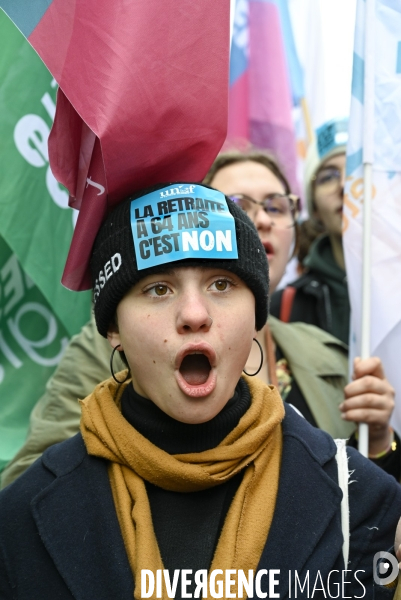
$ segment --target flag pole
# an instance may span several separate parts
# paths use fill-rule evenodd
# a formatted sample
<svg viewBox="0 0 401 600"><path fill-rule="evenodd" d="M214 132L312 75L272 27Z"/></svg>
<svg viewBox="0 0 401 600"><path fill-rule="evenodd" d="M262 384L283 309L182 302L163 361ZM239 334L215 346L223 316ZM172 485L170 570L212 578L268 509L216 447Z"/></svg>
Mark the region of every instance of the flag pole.
<svg viewBox="0 0 401 600"><path fill-rule="evenodd" d="M364 98L363 127L364 134L363 141L363 184L364 190L363 213L363 234L362 289L361 359L368 358L370 354L371 302L371 213L372 191L372 177L374 157L374 97L375 75L375 35L374 27L375 19L375 0L366 0L364 53L365 57ZM361 454L367 457L369 444L369 428L367 424L361 423L359 427L359 435L358 448Z"/></svg>
<svg viewBox="0 0 401 600"><path fill-rule="evenodd" d="M305 97L302 97L300 101L303 117L304 122L307 136L307 147L311 144L314 138L314 130L312 124L310 113L307 101Z"/></svg>

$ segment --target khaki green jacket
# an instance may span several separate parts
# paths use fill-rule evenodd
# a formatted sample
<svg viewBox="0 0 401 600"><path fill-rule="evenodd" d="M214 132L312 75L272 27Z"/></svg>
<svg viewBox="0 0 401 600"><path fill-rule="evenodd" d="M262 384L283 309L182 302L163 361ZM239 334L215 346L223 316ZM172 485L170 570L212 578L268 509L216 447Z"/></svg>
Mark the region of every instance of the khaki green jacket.
<svg viewBox="0 0 401 600"><path fill-rule="evenodd" d="M335 438L348 438L355 429L355 424L343 420L340 415L339 406L344 399L344 388L348 381L348 365L347 346L339 340L326 332L314 326L303 323L283 323L274 317L270 316L268 322L272 336L276 343L281 349L288 362L290 370L300 389L312 413L319 428L326 431Z"/></svg>
<svg viewBox="0 0 401 600"><path fill-rule="evenodd" d="M111 376L109 364L111 348L107 340L97 332L93 317L70 342L55 372L48 382L45 393L35 406L31 414L28 435L24 445L4 470L1 475L1 489L12 482L30 466L48 447L71 437L78 432L81 413L78 399L82 399L91 393L96 385ZM114 364L115 373L124 367L117 353Z"/></svg>
<svg viewBox="0 0 401 600"><path fill-rule="evenodd" d="M110 377L109 362L111 351L108 341L99 335L93 319L83 327L80 333L72 338L57 369L47 385L46 391L31 413L30 426L27 439L24 445L2 473L1 486L4 487L14 480L23 472L51 445L65 440L78 432L80 419L80 407L78 400L86 397L98 383ZM269 316L269 325L274 339L281 349L289 364L290 369L300 388L319 426L335 437L349 437L355 426L341 420L338 407L343 398L343 389L347 382L347 366L346 347L337 339L315 327L301 323L285 324ZM116 356L115 361L115 372L124 367ZM250 373L256 371L249 360L246 368ZM264 329L257 335L264 346ZM267 373L266 365L263 370Z"/></svg>

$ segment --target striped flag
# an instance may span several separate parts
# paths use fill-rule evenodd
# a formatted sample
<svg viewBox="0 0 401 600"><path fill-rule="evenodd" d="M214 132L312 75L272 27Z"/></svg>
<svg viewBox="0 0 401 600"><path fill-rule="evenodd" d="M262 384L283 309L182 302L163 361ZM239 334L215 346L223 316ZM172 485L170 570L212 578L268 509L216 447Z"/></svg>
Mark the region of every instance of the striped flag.
<svg viewBox="0 0 401 600"><path fill-rule="evenodd" d="M259 148L270 149L275 153L283 167L294 189L297 189L297 163L295 133L292 118L292 97L297 97L300 92L299 74L293 60L287 60L285 48L281 14L285 9L280 10L281 0L237 0L234 19L230 64L229 118L227 142L237 145L247 141ZM293 88L290 87L290 64L294 73ZM287 38L290 55L291 40ZM288 19L286 23L287 34L290 23Z"/></svg>
<svg viewBox="0 0 401 600"><path fill-rule="evenodd" d="M378 0L374 3L372 21L365 23L367 0L358 0L355 39L350 126L347 153L347 177L344 201L344 245L349 289L352 311L350 348L351 356L361 355L361 293L362 263L363 163L370 154L373 167L371 252L372 258L371 281L370 353L382 359L388 379L396 389L396 407L393 417L394 426L401 433L401 373L399 365L399 357L401 338L401 96L401 4L390 0ZM373 64L372 94L366 94L365 81L367 61L372 59ZM372 40L374 47L368 44L369 56L365 54L366 25L372 28ZM370 112L371 124L366 126Z"/></svg>
<svg viewBox="0 0 401 600"><path fill-rule="evenodd" d="M49 141L50 162L54 174L70 191L70 205L80 211L63 278L63 284L72 289L86 289L90 287L88 263L92 245L100 224L111 207L136 190L161 182L183 180L199 181L203 178L218 152L226 136L229 38L229 0L180 0L178 9L176 0L164 0L161 9L159 0L108 1L104 0L0 0L0 7L10 16L38 53L60 86L54 125Z"/></svg>
<svg viewBox="0 0 401 600"><path fill-rule="evenodd" d="M304 79L304 73L298 56L293 31L288 3L288 0L277 0L277 4L279 9L281 27L282 31L286 59L289 77L292 99L293 106L299 106L303 98L305 98Z"/></svg>

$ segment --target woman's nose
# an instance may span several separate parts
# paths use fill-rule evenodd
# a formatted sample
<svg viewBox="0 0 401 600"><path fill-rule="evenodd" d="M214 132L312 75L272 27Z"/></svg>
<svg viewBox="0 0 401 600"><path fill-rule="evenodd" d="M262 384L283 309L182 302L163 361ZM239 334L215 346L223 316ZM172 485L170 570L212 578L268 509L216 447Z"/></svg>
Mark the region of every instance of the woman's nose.
<svg viewBox="0 0 401 600"><path fill-rule="evenodd" d="M257 211L254 216L253 221L257 229L268 230L273 226L273 222L271 217L261 206Z"/></svg>
<svg viewBox="0 0 401 600"><path fill-rule="evenodd" d="M179 333L197 332L201 331L205 332L209 330L213 322L212 316L210 316L206 300L203 295L194 292L186 294L186 298L182 298L178 308L177 317L177 329Z"/></svg>

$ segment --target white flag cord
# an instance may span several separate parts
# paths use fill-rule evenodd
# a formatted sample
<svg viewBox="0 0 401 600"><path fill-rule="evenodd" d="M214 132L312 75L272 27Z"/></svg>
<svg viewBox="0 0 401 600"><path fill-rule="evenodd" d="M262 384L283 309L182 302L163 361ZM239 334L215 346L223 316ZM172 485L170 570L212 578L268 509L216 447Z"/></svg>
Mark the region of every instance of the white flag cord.
<svg viewBox="0 0 401 600"><path fill-rule="evenodd" d="M372 178L374 155L374 117L375 81L375 0L366 0L365 27L365 40L364 49L365 63L364 86L363 149L364 191L363 214L363 239L362 280L362 307L361 340L361 358L368 358L370 354L371 304L371 212L372 190ZM369 429L367 424L359 424L359 432L358 449L361 454L367 457L369 444Z"/></svg>

